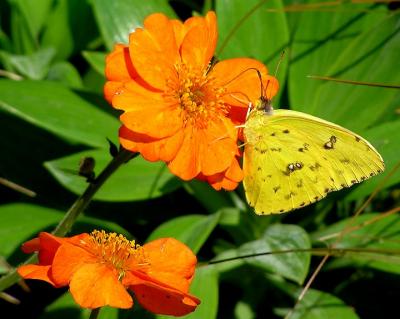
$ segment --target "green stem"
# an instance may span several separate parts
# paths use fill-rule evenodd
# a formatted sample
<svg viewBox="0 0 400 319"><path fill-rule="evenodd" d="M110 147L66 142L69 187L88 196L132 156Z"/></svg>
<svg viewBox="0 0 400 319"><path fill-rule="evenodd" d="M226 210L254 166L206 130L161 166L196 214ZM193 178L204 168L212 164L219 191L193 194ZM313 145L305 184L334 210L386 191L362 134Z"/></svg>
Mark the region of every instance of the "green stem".
<svg viewBox="0 0 400 319"><path fill-rule="evenodd" d="M96 193L110 176L124 163L138 155L138 153L133 153L123 149L122 148L119 152L111 161L94 181L90 183L84 192L73 204L52 233L57 236L65 236L69 231L78 217L86 208L93 198ZM11 286L20 280L20 278L15 268L4 276L0 278L0 292ZM34 254L27 259L24 264L38 263L37 254Z"/></svg>
<svg viewBox="0 0 400 319"><path fill-rule="evenodd" d="M86 208L91 201L93 197L96 193L101 187L108 178L123 164L137 155L137 152L136 154L123 149L117 154L117 155L106 167L95 180L91 183L89 185L82 195L77 199L67 212L64 217L60 222L52 233L57 236L65 236L70 230L77 218Z"/></svg>
<svg viewBox="0 0 400 319"><path fill-rule="evenodd" d="M100 311L102 309L100 308L94 308L96 309L92 309L92 311L91 311L89 319L97 319Z"/></svg>

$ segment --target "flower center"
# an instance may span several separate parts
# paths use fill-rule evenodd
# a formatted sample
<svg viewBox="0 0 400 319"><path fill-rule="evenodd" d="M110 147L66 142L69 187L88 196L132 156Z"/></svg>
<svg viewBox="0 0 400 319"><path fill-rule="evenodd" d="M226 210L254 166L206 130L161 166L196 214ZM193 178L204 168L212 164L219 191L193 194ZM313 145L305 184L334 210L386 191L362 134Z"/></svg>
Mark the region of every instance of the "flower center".
<svg viewBox="0 0 400 319"><path fill-rule="evenodd" d="M226 88L217 85L215 78L207 74L207 69L196 69L183 63L175 66L177 77L167 79L167 89L165 93L166 99L171 98L178 103L183 112L184 123L194 125L202 128L207 126L208 121L213 120L218 117L227 115L228 110L222 98Z"/></svg>
<svg viewBox="0 0 400 319"><path fill-rule="evenodd" d="M105 263L111 266L117 270L119 274L119 279L123 278L128 265L132 265L133 259L136 265L145 265L147 264L143 248L133 240L131 241L125 238L123 235L115 233L107 233L103 230L95 230L90 234L91 240L90 245L91 250L99 259L103 263Z"/></svg>

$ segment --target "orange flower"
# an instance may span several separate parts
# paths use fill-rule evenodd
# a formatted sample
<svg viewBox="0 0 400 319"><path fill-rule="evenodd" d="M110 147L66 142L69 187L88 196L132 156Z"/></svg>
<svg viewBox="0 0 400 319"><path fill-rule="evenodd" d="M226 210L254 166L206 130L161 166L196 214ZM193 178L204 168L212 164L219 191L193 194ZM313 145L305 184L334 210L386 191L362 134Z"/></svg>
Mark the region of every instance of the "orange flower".
<svg viewBox="0 0 400 319"><path fill-rule="evenodd" d="M133 290L138 301L146 309L157 314L180 316L187 314L195 310L200 301L188 293L189 286L193 278L196 262L196 258L188 247L173 238L165 238L156 240L141 246L137 245L134 241L129 241L122 235L95 230L90 235L85 233L69 238L60 238L45 232L40 233L39 237L27 242L21 247L25 253L39 252L39 264L24 265L18 268L18 272L24 279L37 279L46 281L56 287L60 287L69 285L72 296L81 307L93 309L107 305L118 308L130 308L133 304L132 299L126 288Z"/></svg>
<svg viewBox="0 0 400 319"><path fill-rule="evenodd" d="M237 159L239 155L237 145L238 130L234 126L245 120L247 105L246 101L253 101L260 97L260 82L254 68L266 75L267 71L263 64L253 59L239 58L218 62L213 66L209 65L216 47L217 37L216 15L211 11L205 17L192 17L183 23L177 20L171 20L162 14L153 14L146 18L143 28L139 28L130 34L129 45L116 45L113 52L106 58L106 76L108 81L104 87L105 98L116 108L124 111L120 118L123 124L119 133L121 143L126 149L141 153L144 158L150 161L165 160L171 172L185 180L196 178L207 181L216 189L234 189L242 179L243 175Z"/></svg>

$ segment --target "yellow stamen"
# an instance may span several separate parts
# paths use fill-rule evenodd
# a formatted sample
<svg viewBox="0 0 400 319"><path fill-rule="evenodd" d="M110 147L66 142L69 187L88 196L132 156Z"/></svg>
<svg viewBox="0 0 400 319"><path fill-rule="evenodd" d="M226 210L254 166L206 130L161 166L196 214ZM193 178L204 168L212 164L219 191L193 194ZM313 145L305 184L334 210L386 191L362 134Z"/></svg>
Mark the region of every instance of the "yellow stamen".
<svg viewBox="0 0 400 319"><path fill-rule="evenodd" d="M91 252L97 256L101 262L109 265L116 269L119 273L119 279L123 278L127 269L132 267L132 263L138 266L144 265L148 265L143 248L133 240L129 240L120 234L114 233L108 233L103 230L94 230L90 235L91 242L87 243Z"/></svg>
<svg viewBox="0 0 400 319"><path fill-rule="evenodd" d="M226 116L229 111L222 98L225 92L225 88L216 83L216 79L208 74L206 69L202 70L193 68L183 63L175 66L176 72L176 77L167 80L167 89L165 92L165 98L177 101L180 106L185 124L190 124L202 128L206 127L208 122L217 118Z"/></svg>

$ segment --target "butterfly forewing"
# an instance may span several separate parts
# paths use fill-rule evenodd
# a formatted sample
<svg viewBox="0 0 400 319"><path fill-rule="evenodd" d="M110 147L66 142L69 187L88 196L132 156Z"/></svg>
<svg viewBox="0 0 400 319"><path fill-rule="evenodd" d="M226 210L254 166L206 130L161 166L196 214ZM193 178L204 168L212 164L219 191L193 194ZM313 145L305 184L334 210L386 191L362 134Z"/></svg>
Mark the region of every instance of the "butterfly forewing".
<svg viewBox="0 0 400 319"><path fill-rule="evenodd" d="M244 186L247 200L258 214L267 214L282 213L308 205L326 196L329 192L353 185L381 172L384 168L383 160L373 146L361 137L350 131L337 125L303 113L287 110L275 110L272 115L256 110L251 113L246 123L244 132L246 140L244 156Z"/></svg>

